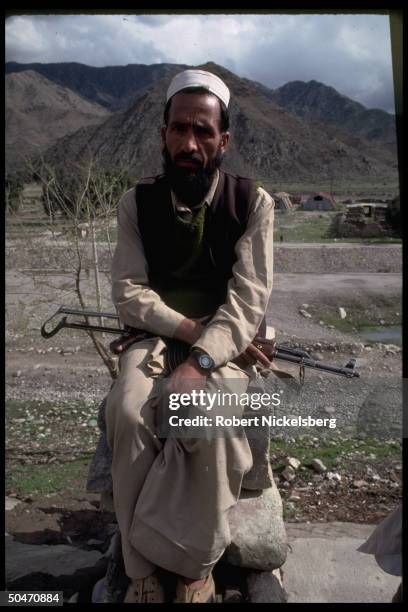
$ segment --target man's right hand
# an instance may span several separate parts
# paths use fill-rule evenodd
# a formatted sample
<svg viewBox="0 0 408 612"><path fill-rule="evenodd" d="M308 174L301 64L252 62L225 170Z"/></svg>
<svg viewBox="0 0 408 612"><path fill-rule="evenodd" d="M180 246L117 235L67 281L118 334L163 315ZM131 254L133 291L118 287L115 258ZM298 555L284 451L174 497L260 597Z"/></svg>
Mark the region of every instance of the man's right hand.
<svg viewBox="0 0 408 612"><path fill-rule="evenodd" d="M251 343L246 350L242 353L235 359L232 361L244 369L249 366L252 366L259 362L266 368L270 368L271 362L265 354L261 351L252 343Z"/></svg>

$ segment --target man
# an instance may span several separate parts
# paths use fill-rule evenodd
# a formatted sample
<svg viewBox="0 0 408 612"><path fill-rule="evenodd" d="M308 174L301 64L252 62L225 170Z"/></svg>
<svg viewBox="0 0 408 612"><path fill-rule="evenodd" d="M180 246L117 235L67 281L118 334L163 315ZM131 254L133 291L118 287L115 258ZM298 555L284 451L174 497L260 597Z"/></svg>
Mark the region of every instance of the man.
<svg viewBox="0 0 408 612"><path fill-rule="evenodd" d="M231 381L240 382L246 390L250 376L250 366L259 361L265 366L270 363L252 342L264 317L272 285L273 199L247 179L238 179L222 172L219 167L230 140L228 109L230 93L225 83L214 74L199 70L187 70L177 75L170 83L161 134L164 160L164 175L143 181L123 196L118 206L118 239L112 267L113 299L123 324L150 332L151 337L135 343L121 355L119 377L108 397L106 415L108 441L113 453L112 472L114 505L122 538L122 548L126 572L131 582L124 602L164 602L163 589L155 573L158 566L178 575L176 603L202 603L214 601L215 589L211 571L229 543L228 511L238 500L243 476L253 463L246 437L195 440L193 444L175 438L161 439L157 434L158 384L164 373L165 338L173 338L191 347L191 351L167 379L172 391L216 388L221 381L228 390Z"/></svg>

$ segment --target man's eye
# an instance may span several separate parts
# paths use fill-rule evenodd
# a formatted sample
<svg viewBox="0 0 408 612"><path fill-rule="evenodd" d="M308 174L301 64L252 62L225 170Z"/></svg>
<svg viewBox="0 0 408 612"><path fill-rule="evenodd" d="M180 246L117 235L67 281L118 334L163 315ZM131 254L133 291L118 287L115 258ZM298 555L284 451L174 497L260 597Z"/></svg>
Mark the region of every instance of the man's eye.
<svg viewBox="0 0 408 612"><path fill-rule="evenodd" d="M184 125L180 124L173 124L172 126L172 130L178 133L181 133L185 132L186 128Z"/></svg>
<svg viewBox="0 0 408 612"><path fill-rule="evenodd" d="M195 130L197 134L198 134L201 136L211 136L212 134L211 130L208 128L201 126L196 126Z"/></svg>

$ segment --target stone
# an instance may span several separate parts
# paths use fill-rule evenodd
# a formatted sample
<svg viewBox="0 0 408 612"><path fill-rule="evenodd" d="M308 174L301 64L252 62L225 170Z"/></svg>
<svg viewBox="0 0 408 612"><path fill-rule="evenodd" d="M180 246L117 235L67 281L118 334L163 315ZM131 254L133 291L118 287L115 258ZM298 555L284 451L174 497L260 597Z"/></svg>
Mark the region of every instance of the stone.
<svg viewBox="0 0 408 612"><path fill-rule="evenodd" d="M295 470L296 470L300 467L301 463L300 460L297 459L293 457L288 457L285 459L286 465L287 465L291 467Z"/></svg>
<svg viewBox="0 0 408 612"><path fill-rule="evenodd" d="M282 472L281 474L284 479L289 482L295 479L296 475L295 471L292 466L287 466Z"/></svg>
<svg viewBox="0 0 408 612"><path fill-rule="evenodd" d="M21 500L18 499L13 497L7 497L6 495L5 500L5 510L8 511L13 510L17 505L21 503Z"/></svg>
<svg viewBox="0 0 408 612"><path fill-rule="evenodd" d="M303 317L307 318L311 318L313 316L305 310L304 309L300 309L299 312Z"/></svg>
<svg viewBox="0 0 408 612"><path fill-rule="evenodd" d="M227 588L224 594L223 603L240 603L243 601L243 597L242 593L238 590L237 589Z"/></svg>
<svg viewBox="0 0 408 612"><path fill-rule="evenodd" d="M253 490L265 489L272 486L273 476L270 460L270 428L267 424L250 427L244 427L252 454L253 460L253 465L249 472L244 475L242 486L244 489ZM270 410L264 408L257 410L245 410L243 415L244 417L257 415L261 418L264 415L270 415Z"/></svg>
<svg viewBox="0 0 408 612"><path fill-rule="evenodd" d="M316 459L313 459L311 464L314 470L320 474L328 470L327 469L326 467L320 459L314 458Z"/></svg>
<svg viewBox="0 0 408 612"><path fill-rule="evenodd" d="M362 488L368 485L368 483L364 480L354 480L352 483L353 488L358 488L356 489Z"/></svg>
<svg viewBox="0 0 408 612"><path fill-rule="evenodd" d="M281 572L278 568L270 572L252 572L247 576L248 598L251 603L287 603L287 595L282 585Z"/></svg>
<svg viewBox="0 0 408 612"><path fill-rule="evenodd" d="M106 571L107 561L99 551L93 550L88 551L65 545L29 545L16 541L10 536L6 536L5 541L6 575L7 590L25 590L29 591L44 590L62 591L67 598L87 587L91 587Z"/></svg>
<svg viewBox="0 0 408 612"><path fill-rule="evenodd" d="M332 480L340 482L341 480L341 475L336 472L327 472L325 475L328 480Z"/></svg>
<svg viewBox="0 0 408 612"><path fill-rule="evenodd" d="M288 548L285 526L283 521L282 502L280 495L275 483L271 487L260 492L241 491L241 497L235 506L229 510L229 520L231 536L231 542L224 553L226 561L232 565L266 571L278 568L285 562Z"/></svg>
<svg viewBox="0 0 408 612"><path fill-rule="evenodd" d="M338 309L339 315L342 320L346 318L347 316L346 310L342 307L339 307Z"/></svg>
<svg viewBox="0 0 408 612"><path fill-rule="evenodd" d="M32 545L53 544L57 544L65 542L65 538L63 534L60 521L61 517L60 513L44 513L37 508L33 508L30 513L24 513L24 506L18 509L16 516L5 517L8 531L13 533L19 542Z"/></svg>

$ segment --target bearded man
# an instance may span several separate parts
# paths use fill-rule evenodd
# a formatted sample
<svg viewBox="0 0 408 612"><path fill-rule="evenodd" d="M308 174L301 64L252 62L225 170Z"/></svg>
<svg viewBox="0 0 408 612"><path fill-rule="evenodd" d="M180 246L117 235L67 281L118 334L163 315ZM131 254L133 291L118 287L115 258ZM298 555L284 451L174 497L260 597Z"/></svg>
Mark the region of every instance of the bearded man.
<svg viewBox="0 0 408 612"><path fill-rule="evenodd" d="M164 174L141 181L123 196L118 207L118 239L112 267L113 299L123 324L146 332L147 337L131 345L120 357L120 373L108 397L106 412L107 434L113 457L112 472L114 506L121 534L125 571L131 582L124 602L164 602L164 593L156 569L163 568L178 575L175 603L204 603L214 601L215 589L211 571L230 542L228 513L239 497L243 476L252 466L251 452L246 437L196 439L193 444L176 437L162 438L157 435L158 384L166 374L165 360L170 338L188 348L185 358L166 378L173 392L188 389L216 389L221 382L229 389L229 381L240 381L245 390L251 377L251 366L257 361L266 366L270 363L252 342L264 317L272 286L273 199L251 181L225 173L220 168L230 138L228 108L230 93L224 82L214 74L199 70L187 70L177 75L169 85L161 135L164 163Z"/></svg>

